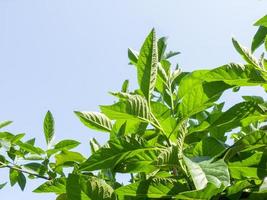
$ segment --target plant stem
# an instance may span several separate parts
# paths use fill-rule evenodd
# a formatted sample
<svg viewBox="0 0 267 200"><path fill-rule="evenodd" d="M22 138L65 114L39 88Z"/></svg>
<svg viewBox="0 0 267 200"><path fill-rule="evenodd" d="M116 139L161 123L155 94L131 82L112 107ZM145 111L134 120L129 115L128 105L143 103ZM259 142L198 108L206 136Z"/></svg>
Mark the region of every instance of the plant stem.
<svg viewBox="0 0 267 200"><path fill-rule="evenodd" d="M18 171L26 174L34 176L38 178L41 178L47 180L51 180L51 178L49 177L44 176L34 173L30 172L26 170L24 170L15 166L14 166L7 164L4 163L0 161L0 167L4 167Z"/></svg>

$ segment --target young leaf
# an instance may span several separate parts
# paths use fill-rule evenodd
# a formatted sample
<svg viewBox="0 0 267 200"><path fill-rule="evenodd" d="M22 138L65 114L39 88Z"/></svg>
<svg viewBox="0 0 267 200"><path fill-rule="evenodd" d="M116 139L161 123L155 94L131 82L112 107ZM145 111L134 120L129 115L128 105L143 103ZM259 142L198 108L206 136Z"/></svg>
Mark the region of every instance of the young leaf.
<svg viewBox="0 0 267 200"><path fill-rule="evenodd" d="M54 136L54 119L51 112L49 110L46 114L44 121L43 127L46 141L47 145L50 145L50 142L53 140Z"/></svg>
<svg viewBox="0 0 267 200"><path fill-rule="evenodd" d="M0 129L6 126L7 126L13 122L11 121L3 121L1 122L0 123Z"/></svg>
<svg viewBox="0 0 267 200"><path fill-rule="evenodd" d="M158 52L157 42L155 30L153 29L147 37L141 49L137 64L138 80L139 86L142 91L148 102L150 102L152 92L153 92L155 86L157 75L158 54L157 50Z"/></svg>
<svg viewBox="0 0 267 200"><path fill-rule="evenodd" d="M125 80L123 83L121 90L121 92L127 93L128 91L129 84L129 80Z"/></svg>
<svg viewBox="0 0 267 200"><path fill-rule="evenodd" d="M75 111L75 113L79 118L82 123L86 126L93 129L100 131L106 132L110 132L112 128L112 123L110 119L108 117L101 113L95 112L83 112Z"/></svg>
<svg viewBox="0 0 267 200"><path fill-rule="evenodd" d="M267 27L267 15L265 15L265 16L258 20L254 25L257 26L263 26Z"/></svg>
<svg viewBox="0 0 267 200"><path fill-rule="evenodd" d="M251 49L252 53L263 44L267 35L267 27L261 26L260 26L257 31L254 37L251 45Z"/></svg>
<svg viewBox="0 0 267 200"><path fill-rule="evenodd" d="M246 49L248 48L242 46L233 38L232 37L232 42L234 46L237 51L243 58L247 63L252 65L256 67L257 68L261 67L260 66L257 60L252 54L249 49Z"/></svg>
<svg viewBox="0 0 267 200"><path fill-rule="evenodd" d="M101 146L100 145L95 138L94 138L90 140L91 154L93 154L98 150L99 150Z"/></svg>
<svg viewBox="0 0 267 200"><path fill-rule="evenodd" d="M137 65L138 59L138 55L139 57L138 52L135 51L129 48L128 51L128 57L130 61L130 64L135 65Z"/></svg>
<svg viewBox="0 0 267 200"><path fill-rule="evenodd" d="M0 190L6 186L7 182L6 183L0 184Z"/></svg>
<svg viewBox="0 0 267 200"><path fill-rule="evenodd" d="M159 61L163 60L165 57L165 52L167 45L167 37L162 37L157 41L158 53L158 57Z"/></svg>

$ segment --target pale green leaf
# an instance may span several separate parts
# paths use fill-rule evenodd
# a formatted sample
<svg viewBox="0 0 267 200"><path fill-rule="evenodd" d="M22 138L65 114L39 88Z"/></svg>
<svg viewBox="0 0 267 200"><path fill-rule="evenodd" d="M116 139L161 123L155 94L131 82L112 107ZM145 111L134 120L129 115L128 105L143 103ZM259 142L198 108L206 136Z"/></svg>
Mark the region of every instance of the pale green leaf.
<svg viewBox="0 0 267 200"><path fill-rule="evenodd" d="M68 165L70 163L74 163L72 162L78 163L82 163L85 159L80 153L76 152L69 151L65 150L63 150L59 155L58 153L55 157L56 161L56 166L64 165Z"/></svg>
<svg viewBox="0 0 267 200"><path fill-rule="evenodd" d="M206 160L199 162L195 162L188 158L184 156L184 160L196 188L198 190L204 189L206 187L208 183L212 183L213 184L218 188L222 186L226 187L230 185L230 177L226 163L222 160L217 160L219 161L212 162L212 160Z"/></svg>
<svg viewBox="0 0 267 200"><path fill-rule="evenodd" d="M83 112L75 111L75 113L79 118L84 125L90 128L100 131L106 132L110 132L112 128L112 124L111 120L108 117L101 113L95 112Z"/></svg>

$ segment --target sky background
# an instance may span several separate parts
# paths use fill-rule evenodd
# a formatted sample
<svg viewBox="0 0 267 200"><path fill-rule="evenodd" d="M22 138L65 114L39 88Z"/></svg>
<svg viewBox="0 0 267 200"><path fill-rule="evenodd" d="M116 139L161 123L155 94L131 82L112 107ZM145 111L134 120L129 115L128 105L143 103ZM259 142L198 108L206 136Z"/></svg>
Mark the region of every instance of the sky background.
<svg viewBox="0 0 267 200"><path fill-rule="evenodd" d="M92 131L82 125L72 112L76 110L98 111L98 105L113 103L113 98L106 92L119 90L124 79L130 79L131 88L136 85L136 73L133 67L128 66L127 50L128 46L138 50L144 39L152 27L156 28L158 36L169 36L169 50L175 50L183 52L176 58L171 60L175 63L178 62L184 71L190 71L196 69L217 67L230 62L242 62L239 56L234 50L231 43L231 37L233 36L246 46L250 46L251 40L256 30L252 25L256 20L266 14L267 8L267 0L168 0L114 0L110 1L104 0L0 0L0 120L13 120L14 122L7 130L17 133L26 132L27 138L36 137L38 146L45 147L45 142L42 130L43 118L47 110L52 110L56 123L56 140L71 138L83 142L78 149L88 156L90 152L88 142L93 136L103 144L107 139L108 135ZM9 186L0 191L0 199L17 200L53 200L55 196L35 194L30 192L43 181L29 181L24 192L20 192L18 185L13 188ZM261 89L256 88L242 89L241 94L254 94L266 96ZM227 93L224 98L232 103L240 101L240 96ZM0 183L5 182L7 178L7 170L0 169Z"/></svg>

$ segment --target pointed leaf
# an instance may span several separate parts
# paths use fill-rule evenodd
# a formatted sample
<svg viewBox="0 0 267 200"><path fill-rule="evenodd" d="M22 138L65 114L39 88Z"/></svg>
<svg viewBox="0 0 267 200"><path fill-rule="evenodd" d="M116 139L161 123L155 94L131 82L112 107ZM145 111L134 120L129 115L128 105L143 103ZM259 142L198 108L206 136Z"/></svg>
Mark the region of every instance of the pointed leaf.
<svg viewBox="0 0 267 200"><path fill-rule="evenodd" d="M3 121L1 122L0 123L0 129L6 126L7 126L13 122L11 121Z"/></svg>
<svg viewBox="0 0 267 200"><path fill-rule="evenodd" d="M112 124L111 120L108 117L101 113L95 112L83 112L75 111L75 113L79 118L84 125L90 128L100 131L106 132L110 132L112 128Z"/></svg>
<svg viewBox="0 0 267 200"><path fill-rule="evenodd" d="M106 145L101 148L89 157L87 161L81 165L80 170L83 171L92 171L102 169L115 168L122 170L127 171L127 167L132 167L131 165L127 165L127 159L133 164L130 160L134 158L135 164L142 162L147 164L152 163L153 160L156 159L156 155L159 150L158 147L149 146L145 141L140 138L136 136L125 136L123 137L111 140L108 143L108 145ZM122 169L120 164L123 164ZM132 170L134 169L130 168L132 172ZM145 167L147 166L142 166Z"/></svg>
<svg viewBox="0 0 267 200"><path fill-rule="evenodd" d="M252 54L250 50L245 47L241 46L233 37L232 40L234 46L237 51L243 58L247 63L252 65L256 67L257 69L260 66L257 60Z"/></svg>
<svg viewBox="0 0 267 200"><path fill-rule="evenodd" d="M43 125L44 132L47 145L49 145L52 140L53 140L54 136L54 119L51 112L49 110L46 114Z"/></svg>
<svg viewBox="0 0 267 200"><path fill-rule="evenodd" d="M157 75L158 54L156 34L154 28L147 37L141 49L140 54L138 60L137 67L138 77L138 81L140 88L142 91L148 102L150 101L152 92L153 92L155 86Z"/></svg>
<svg viewBox="0 0 267 200"><path fill-rule="evenodd" d="M259 47L264 43L267 33L267 27L261 26L260 26L257 31L254 37L252 42L251 49L252 53Z"/></svg>

